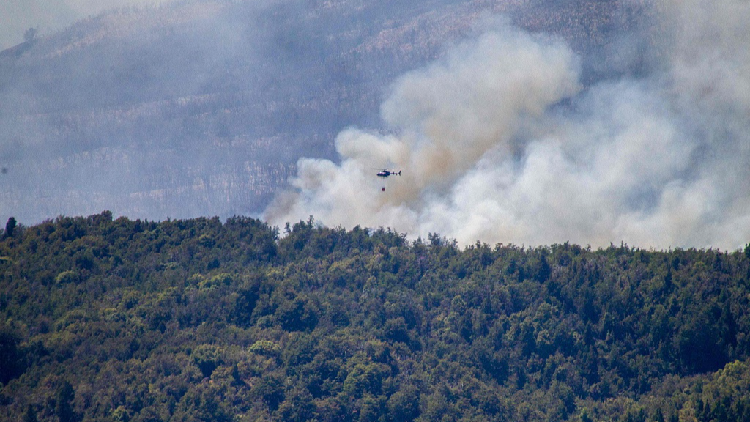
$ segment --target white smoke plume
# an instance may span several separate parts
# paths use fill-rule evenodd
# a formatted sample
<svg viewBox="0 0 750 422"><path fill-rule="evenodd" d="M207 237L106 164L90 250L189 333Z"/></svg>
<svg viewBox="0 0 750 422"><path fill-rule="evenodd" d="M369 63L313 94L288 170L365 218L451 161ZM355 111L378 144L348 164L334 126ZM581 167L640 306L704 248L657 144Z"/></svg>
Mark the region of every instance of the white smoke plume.
<svg viewBox="0 0 750 422"><path fill-rule="evenodd" d="M565 44L501 24L473 40L456 46L431 66L400 77L380 111L391 136L351 128L341 133L335 141L341 164L326 160L300 159L293 189L279 196L264 214L273 225L305 220L310 214L327 226L386 226L414 237L435 233L469 244L475 242L529 244L575 243L596 246L624 243L645 248L694 247L738 248L750 240L750 48L750 3L739 0L716 2L693 0L659 2L646 53L652 63L642 72L599 81L587 87L580 86L580 60ZM402 170L402 176L390 176L384 193L375 172L386 167Z"/></svg>

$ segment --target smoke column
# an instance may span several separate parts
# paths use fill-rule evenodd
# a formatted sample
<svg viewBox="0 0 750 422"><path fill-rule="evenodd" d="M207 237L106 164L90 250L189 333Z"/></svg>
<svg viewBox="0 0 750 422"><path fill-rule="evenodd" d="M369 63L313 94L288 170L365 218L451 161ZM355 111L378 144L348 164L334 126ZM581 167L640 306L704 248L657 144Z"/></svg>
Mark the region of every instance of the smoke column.
<svg viewBox="0 0 750 422"><path fill-rule="evenodd" d="M601 247L622 242L643 248L712 247L735 250L750 240L750 49L750 4L739 0L716 3L692 0L661 2L652 11L657 20L642 36L648 49L634 59L648 62L637 72L602 78L586 87L581 84L581 61L565 43L495 22L478 37L454 47L431 65L398 78L380 111L389 136L350 127L335 139L340 161L301 159L292 189L278 196L264 215L273 224L306 220L310 214L327 226L387 226L414 238L436 232L466 245L478 241L537 245L567 242ZM404 176L390 176L384 194L375 173L385 167L401 169Z"/></svg>

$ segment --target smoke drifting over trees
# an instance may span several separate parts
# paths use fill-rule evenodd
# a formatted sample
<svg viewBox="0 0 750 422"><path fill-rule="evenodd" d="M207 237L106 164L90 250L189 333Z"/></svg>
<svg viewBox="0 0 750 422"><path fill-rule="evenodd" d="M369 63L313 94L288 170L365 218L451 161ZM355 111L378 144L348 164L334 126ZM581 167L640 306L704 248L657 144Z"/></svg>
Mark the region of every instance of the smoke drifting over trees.
<svg viewBox="0 0 750 422"><path fill-rule="evenodd" d="M596 73L592 83L581 85L583 69L597 69L597 64L578 63L598 56L577 56L567 44L529 33L506 23L495 23L473 40L453 47L441 60L399 78L381 108L381 116L395 135L385 136L353 128L339 134L336 145L342 164L324 160L301 160L294 190L275 202L267 214L272 222L296 221L311 213L325 224L349 226L360 224L389 226L415 236L438 232L465 244L477 241L541 244L569 241L599 246L623 241L647 247L712 246L733 249L745 243L749 233L748 193L750 78L748 52L750 6L742 2L726 2L719 6L695 1L666 3L650 8L648 32L627 34L608 52L627 59L629 51L641 49L631 63L620 61L607 72ZM391 163L404 170L404 180L391 182L385 195L380 193L366 163Z"/></svg>

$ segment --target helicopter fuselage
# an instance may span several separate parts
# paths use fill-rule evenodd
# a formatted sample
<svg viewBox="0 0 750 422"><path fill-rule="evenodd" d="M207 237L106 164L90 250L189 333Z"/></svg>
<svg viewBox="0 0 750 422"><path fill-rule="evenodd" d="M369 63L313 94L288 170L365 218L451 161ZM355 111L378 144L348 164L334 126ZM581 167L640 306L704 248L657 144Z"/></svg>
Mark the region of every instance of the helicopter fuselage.
<svg viewBox="0 0 750 422"><path fill-rule="evenodd" d="M379 171L376 175L379 177L385 178L390 176L393 175L401 175L401 171L395 172L397 171L384 169L384 170Z"/></svg>

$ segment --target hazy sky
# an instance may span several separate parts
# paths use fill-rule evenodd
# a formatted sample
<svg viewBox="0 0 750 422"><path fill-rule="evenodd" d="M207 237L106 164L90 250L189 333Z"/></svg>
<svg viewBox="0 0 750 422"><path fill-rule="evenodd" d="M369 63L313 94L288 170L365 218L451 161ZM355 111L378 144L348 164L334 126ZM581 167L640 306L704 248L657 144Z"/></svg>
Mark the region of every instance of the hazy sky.
<svg viewBox="0 0 750 422"><path fill-rule="evenodd" d="M109 9L127 6L139 6L165 3L174 0L108 0L104 1L92 0L0 0L0 49L4 49L22 42L24 33L29 28L36 28L43 34L59 30L81 19L91 15L95 15Z"/></svg>

